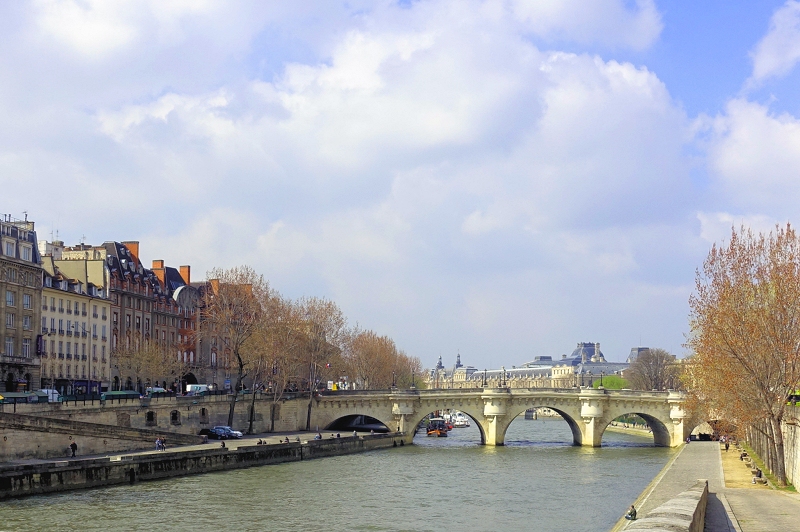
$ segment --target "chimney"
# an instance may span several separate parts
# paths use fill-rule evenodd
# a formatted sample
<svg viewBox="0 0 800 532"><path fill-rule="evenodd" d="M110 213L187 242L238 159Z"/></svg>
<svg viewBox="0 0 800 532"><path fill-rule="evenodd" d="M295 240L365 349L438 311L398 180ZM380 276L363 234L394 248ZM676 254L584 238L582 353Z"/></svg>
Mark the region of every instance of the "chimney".
<svg viewBox="0 0 800 532"><path fill-rule="evenodd" d="M165 279L165 275L164 260L152 260L152 269L154 273L160 282L162 286L166 286Z"/></svg>
<svg viewBox="0 0 800 532"><path fill-rule="evenodd" d="M183 265L179 267L179 271L182 278L186 285L190 285L190 266L188 265Z"/></svg>
<svg viewBox="0 0 800 532"><path fill-rule="evenodd" d="M129 251L137 264L139 261L139 241L123 241L122 243Z"/></svg>
<svg viewBox="0 0 800 532"><path fill-rule="evenodd" d="M209 282L211 286L213 296L219 293L219 279L210 279Z"/></svg>

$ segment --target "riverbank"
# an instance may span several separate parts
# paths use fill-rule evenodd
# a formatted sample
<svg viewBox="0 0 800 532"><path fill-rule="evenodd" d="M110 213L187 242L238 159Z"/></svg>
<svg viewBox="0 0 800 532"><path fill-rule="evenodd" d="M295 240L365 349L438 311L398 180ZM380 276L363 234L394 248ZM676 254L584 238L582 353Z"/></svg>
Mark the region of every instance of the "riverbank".
<svg viewBox="0 0 800 532"><path fill-rule="evenodd" d="M251 437L240 440L225 440L225 448L220 441L174 448L164 451L150 451L50 460L31 459L5 463L0 468L0 500L35 495L169 478L213 472L357 453L400 446L404 445L402 433L349 436L336 438L327 432L321 440L312 440L314 433L303 432ZM268 443L258 445L259 439Z"/></svg>
<svg viewBox="0 0 800 532"><path fill-rule="evenodd" d="M647 428L641 428L634 426L625 426L621 424L614 424L612 423L607 426L605 430L620 433L628 434L650 439L652 440L653 436L652 431Z"/></svg>
<svg viewBox="0 0 800 532"><path fill-rule="evenodd" d="M739 458L733 447L727 454L718 442L695 442L683 447L633 503L636 507L640 517L692 486L699 479L707 479L709 489L706 512L705 530L709 532L755 532L785 530L797 530L797 524L800 520L800 494L775 490L763 485L752 483L752 472ZM626 530L630 523L621 517L611 532Z"/></svg>

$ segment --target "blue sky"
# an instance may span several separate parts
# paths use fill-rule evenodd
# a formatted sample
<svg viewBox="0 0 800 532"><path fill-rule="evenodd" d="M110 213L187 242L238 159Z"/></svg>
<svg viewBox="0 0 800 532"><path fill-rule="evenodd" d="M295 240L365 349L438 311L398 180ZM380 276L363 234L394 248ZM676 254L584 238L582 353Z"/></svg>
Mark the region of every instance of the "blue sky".
<svg viewBox="0 0 800 532"><path fill-rule="evenodd" d="M162 258L172 265L191 264L196 278L213 267L251 264L286 296L314 295L335 299L353 323L392 336L400 347L431 367L440 355L450 365L459 351L464 362L481 368L518 365L536 356L568 353L581 341L597 341L609 359L620 360L637 344L662 347L682 355L694 275L712 244L726 238L732 225L744 224L761 231L797 218L800 158L800 2L661 2L653 0L552 0L273 3L170 0L41 0L0 4L0 182L3 211L36 220L41 239L56 231L68 243L139 239L144 262Z"/></svg>

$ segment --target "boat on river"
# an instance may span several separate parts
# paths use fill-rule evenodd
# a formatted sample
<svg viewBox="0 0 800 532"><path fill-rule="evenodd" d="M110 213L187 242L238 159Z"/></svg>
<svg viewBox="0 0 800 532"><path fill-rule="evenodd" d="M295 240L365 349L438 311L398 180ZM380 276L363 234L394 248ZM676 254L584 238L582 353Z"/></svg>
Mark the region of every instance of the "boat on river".
<svg viewBox="0 0 800 532"><path fill-rule="evenodd" d="M427 436L442 437L447 437L448 429L445 420L442 418L431 418L427 428Z"/></svg>
<svg viewBox="0 0 800 532"><path fill-rule="evenodd" d="M465 428L470 426L469 417L462 412L456 411L452 416L452 423L454 428Z"/></svg>

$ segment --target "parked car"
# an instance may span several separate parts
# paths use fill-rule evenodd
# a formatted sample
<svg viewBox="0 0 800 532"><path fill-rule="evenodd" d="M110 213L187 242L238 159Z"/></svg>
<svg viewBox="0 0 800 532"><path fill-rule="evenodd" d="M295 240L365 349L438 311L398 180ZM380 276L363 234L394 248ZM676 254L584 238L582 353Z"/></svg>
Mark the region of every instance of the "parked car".
<svg viewBox="0 0 800 532"><path fill-rule="evenodd" d="M213 439L222 440L228 439L231 437L228 432L218 427L211 428L213 429L208 429L206 434L209 439Z"/></svg>
<svg viewBox="0 0 800 532"><path fill-rule="evenodd" d="M243 433L239 431L233 430L231 427L227 426L217 426L213 428L215 429L219 429L225 431L229 436L227 437L231 438L235 438L238 439L243 437Z"/></svg>

